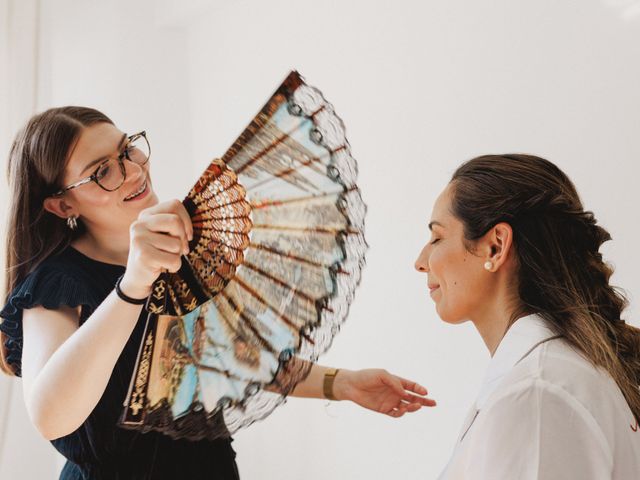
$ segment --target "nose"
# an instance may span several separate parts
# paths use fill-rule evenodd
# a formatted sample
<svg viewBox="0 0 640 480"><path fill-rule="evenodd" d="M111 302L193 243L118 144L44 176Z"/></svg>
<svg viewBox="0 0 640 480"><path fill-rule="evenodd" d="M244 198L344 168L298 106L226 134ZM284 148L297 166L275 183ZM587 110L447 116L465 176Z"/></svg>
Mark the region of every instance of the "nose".
<svg viewBox="0 0 640 480"><path fill-rule="evenodd" d="M126 183L131 184L135 184L139 182L139 179L145 175L145 166L136 163L128 160L124 160L123 163L126 173Z"/></svg>
<svg viewBox="0 0 640 480"><path fill-rule="evenodd" d="M414 268L419 272L427 273L429 272L428 259L429 259L426 245L421 251L419 255L414 264Z"/></svg>

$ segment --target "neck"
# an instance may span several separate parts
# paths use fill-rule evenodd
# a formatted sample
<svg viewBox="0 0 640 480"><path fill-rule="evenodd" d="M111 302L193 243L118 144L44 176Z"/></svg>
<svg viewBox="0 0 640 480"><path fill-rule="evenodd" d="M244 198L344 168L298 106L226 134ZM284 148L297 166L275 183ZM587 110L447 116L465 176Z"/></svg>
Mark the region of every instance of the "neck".
<svg viewBox="0 0 640 480"><path fill-rule="evenodd" d="M87 232L72 243L72 246L89 257L102 262L126 266L129 252L129 233L128 229L123 232L111 232L107 234L97 235L91 229L87 229Z"/></svg>
<svg viewBox="0 0 640 480"><path fill-rule="evenodd" d="M492 357L511 324L511 318L514 312L515 306L513 300L513 296L505 285L501 288L497 287L497 293L493 296L489 302L484 303L475 316L471 319L480 334Z"/></svg>

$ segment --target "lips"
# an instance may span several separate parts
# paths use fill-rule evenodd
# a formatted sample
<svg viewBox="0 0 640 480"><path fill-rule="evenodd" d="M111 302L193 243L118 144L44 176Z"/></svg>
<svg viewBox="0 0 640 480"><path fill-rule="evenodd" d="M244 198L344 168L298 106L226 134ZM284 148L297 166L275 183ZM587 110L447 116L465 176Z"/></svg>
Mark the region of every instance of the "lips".
<svg viewBox="0 0 640 480"><path fill-rule="evenodd" d="M439 285L433 284L428 284L428 286L430 293L433 293L435 291L439 288Z"/></svg>
<svg viewBox="0 0 640 480"><path fill-rule="evenodd" d="M144 193L147 189L147 180L145 180L138 188L126 197L125 196L124 201L128 201L133 199Z"/></svg>

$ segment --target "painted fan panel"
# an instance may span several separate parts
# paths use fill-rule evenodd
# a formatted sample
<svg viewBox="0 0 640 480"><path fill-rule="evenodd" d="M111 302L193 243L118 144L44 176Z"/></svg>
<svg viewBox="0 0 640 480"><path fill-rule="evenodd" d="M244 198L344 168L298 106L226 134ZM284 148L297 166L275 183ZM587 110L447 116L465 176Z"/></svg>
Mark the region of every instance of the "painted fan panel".
<svg viewBox="0 0 640 480"><path fill-rule="evenodd" d="M149 319L122 421L124 427L161 431L177 438L214 438L225 436L269 414L307 374L311 365L330 345L346 315L363 268L366 245L363 232L366 208L356 184L357 168L346 139L343 124L318 90L308 85L293 71L220 161L213 160L184 201L194 226L194 239L178 273L163 275L154 285L154 292L147 305Z"/></svg>

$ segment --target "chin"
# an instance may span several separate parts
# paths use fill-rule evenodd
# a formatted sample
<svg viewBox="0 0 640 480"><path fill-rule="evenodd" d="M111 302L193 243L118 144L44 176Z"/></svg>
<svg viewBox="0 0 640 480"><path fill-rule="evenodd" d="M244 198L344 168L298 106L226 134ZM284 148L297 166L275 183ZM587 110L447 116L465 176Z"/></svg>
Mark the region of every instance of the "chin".
<svg viewBox="0 0 640 480"><path fill-rule="evenodd" d="M459 312L452 312L446 308L441 308L436 304L436 312L443 322L456 325L466 322L467 320L466 316L459 314Z"/></svg>

